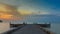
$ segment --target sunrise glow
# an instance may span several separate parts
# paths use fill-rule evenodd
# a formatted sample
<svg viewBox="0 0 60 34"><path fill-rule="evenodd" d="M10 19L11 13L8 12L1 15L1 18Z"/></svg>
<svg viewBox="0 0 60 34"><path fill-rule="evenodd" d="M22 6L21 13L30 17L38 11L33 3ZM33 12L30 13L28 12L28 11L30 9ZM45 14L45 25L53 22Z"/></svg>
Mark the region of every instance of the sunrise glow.
<svg viewBox="0 0 60 34"><path fill-rule="evenodd" d="M0 18L5 19L11 19L13 15L8 14L0 13Z"/></svg>

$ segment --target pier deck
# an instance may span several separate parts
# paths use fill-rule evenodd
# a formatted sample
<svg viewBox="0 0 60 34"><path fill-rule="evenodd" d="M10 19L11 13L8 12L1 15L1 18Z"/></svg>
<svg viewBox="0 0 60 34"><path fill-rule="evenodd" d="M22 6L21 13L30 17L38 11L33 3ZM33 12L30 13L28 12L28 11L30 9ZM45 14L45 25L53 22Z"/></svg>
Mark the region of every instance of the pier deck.
<svg viewBox="0 0 60 34"><path fill-rule="evenodd" d="M20 29L18 29L18 30L11 33L12 34L48 34L42 30L41 30L39 25L26 25Z"/></svg>

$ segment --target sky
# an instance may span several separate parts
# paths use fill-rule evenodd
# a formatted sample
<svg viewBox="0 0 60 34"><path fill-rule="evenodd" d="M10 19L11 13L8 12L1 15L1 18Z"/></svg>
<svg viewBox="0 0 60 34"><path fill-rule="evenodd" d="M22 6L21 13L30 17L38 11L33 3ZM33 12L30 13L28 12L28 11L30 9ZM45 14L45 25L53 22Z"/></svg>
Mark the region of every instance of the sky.
<svg viewBox="0 0 60 34"><path fill-rule="evenodd" d="M60 0L0 0L0 3L9 4L7 5L15 6L17 8L17 12L21 15L28 15L33 14L46 15L44 14L49 15L47 14L51 15L49 14L54 15L60 15ZM13 11L12 13L14 13ZM1 12L1 11L0 10L0 12ZM7 10L7 12L8 12L8 11ZM17 13L16 12L16 14L17 14Z"/></svg>
<svg viewBox="0 0 60 34"><path fill-rule="evenodd" d="M33 12L38 12L39 14L39 12L47 14L53 13L51 14L59 14L60 12L60 0L0 0L1 3L6 3L7 4L16 6L18 9L20 11L25 12L23 11L27 12L25 11L30 12L28 11Z"/></svg>

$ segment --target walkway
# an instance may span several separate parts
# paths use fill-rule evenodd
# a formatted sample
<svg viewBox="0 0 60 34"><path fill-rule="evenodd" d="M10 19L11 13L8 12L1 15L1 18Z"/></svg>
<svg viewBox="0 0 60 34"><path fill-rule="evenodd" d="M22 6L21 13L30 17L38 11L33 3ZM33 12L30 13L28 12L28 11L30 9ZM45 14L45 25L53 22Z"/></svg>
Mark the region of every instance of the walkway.
<svg viewBox="0 0 60 34"><path fill-rule="evenodd" d="M10 34L48 34L46 33L45 32L41 30L39 25L27 25L18 30Z"/></svg>

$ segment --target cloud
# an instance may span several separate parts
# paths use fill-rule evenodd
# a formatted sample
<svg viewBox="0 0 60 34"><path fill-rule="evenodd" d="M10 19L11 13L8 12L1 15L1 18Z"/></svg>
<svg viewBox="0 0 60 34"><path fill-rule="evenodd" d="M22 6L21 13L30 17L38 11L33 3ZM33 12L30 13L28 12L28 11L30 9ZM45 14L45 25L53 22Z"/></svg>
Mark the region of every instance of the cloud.
<svg viewBox="0 0 60 34"><path fill-rule="evenodd" d="M40 12L40 14L50 14L50 12Z"/></svg>
<svg viewBox="0 0 60 34"><path fill-rule="evenodd" d="M0 0L1 3L9 4L10 5L16 6L17 9L18 9L18 7L21 7L19 8L20 11L17 12L15 11L15 13L13 11L12 12L10 12L11 14L15 14L16 15L16 14L19 15L20 14L20 11L21 11L21 13L23 13L23 11L22 10L27 9L27 11L24 12L25 14L29 12L34 12L35 13L35 12L39 12L39 11L42 12L40 14L49 14L53 12L56 12L56 9L50 9L56 7L56 6L52 5L49 3L50 1L48 2L48 1L44 1L44 0L43 1L42 0ZM20 10L21 8L22 10ZM45 5L45 4L47 4ZM49 12L51 12L49 13ZM47 5L47 6L46 5ZM43 8L43 9L42 9ZM9 13L9 12L8 12ZM19 13L18 12L19 12ZM18 13L18 14L17 13Z"/></svg>
<svg viewBox="0 0 60 34"><path fill-rule="evenodd" d="M18 17L20 17L20 13L18 13L16 8L12 6L0 3L0 19L6 19L11 20L9 19L13 20L17 19L15 20L19 19L17 18L22 19Z"/></svg>
<svg viewBox="0 0 60 34"><path fill-rule="evenodd" d="M3 3L11 5L17 5L16 0L0 0L0 3Z"/></svg>
<svg viewBox="0 0 60 34"><path fill-rule="evenodd" d="M4 13L11 14L15 16L19 16L19 13L18 13L16 8L12 6L5 4L0 3L0 13Z"/></svg>
<svg viewBox="0 0 60 34"><path fill-rule="evenodd" d="M8 14L0 13L0 18L3 19L11 19L13 16L14 15Z"/></svg>
<svg viewBox="0 0 60 34"><path fill-rule="evenodd" d="M34 14L37 15L35 14L40 15L48 15L52 13L48 12L43 12L39 11L41 12L33 12L33 14Z"/></svg>
<svg viewBox="0 0 60 34"><path fill-rule="evenodd" d="M18 17L11 14L4 13L0 13L0 19L9 20L22 20L23 18L22 17Z"/></svg>

